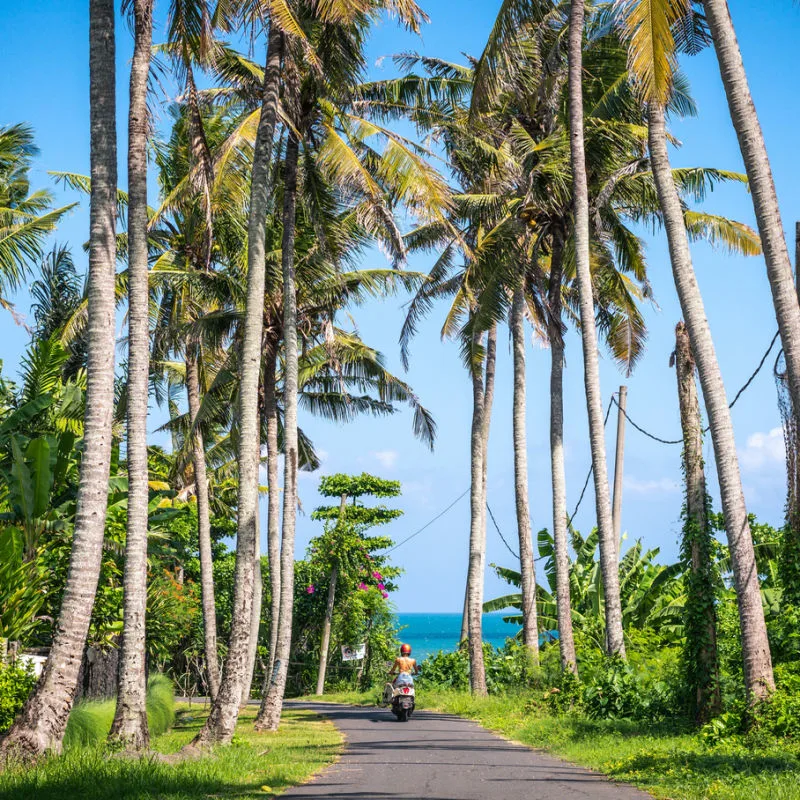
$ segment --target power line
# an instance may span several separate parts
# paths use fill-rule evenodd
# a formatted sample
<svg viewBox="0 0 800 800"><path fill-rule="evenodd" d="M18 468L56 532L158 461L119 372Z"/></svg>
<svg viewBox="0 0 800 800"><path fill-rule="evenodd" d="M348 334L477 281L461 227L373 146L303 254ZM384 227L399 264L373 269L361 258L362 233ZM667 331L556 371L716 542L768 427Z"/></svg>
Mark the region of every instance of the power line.
<svg viewBox="0 0 800 800"><path fill-rule="evenodd" d="M449 505L442 511L414 533L401 541L385 552L387 555L392 552L418 535L443 516L452 508L470 491L471 487L469 487Z"/></svg>
<svg viewBox="0 0 800 800"><path fill-rule="evenodd" d="M520 556L514 551L506 539L501 531L487 500L486 506L489 514L496 530L506 547L515 559L520 560Z"/></svg>
<svg viewBox="0 0 800 800"><path fill-rule="evenodd" d="M768 348L764 354L755 370L739 390L729 404L729 408L732 409L736 403L752 383L762 369L774 346L779 336L779 330L774 336ZM646 430L635 422L629 415L626 409L620 409L629 423L641 433L655 441L665 444L683 444L683 439L669 440L664 439L653 434ZM710 429L710 425L703 429L706 434ZM619 405L612 395L612 401L619 407Z"/></svg>

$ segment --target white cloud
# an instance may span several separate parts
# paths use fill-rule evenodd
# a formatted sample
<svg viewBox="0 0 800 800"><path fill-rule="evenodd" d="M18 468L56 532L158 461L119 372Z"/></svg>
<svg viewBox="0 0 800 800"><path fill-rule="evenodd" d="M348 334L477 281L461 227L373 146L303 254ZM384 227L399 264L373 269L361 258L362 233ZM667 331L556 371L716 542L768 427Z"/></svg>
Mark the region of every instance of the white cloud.
<svg viewBox="0 0 800 800"><path fill-rule="evenodd" d="M388 469L393 468L396 463L399 456L398 452L393 450L385 450L381 451L373 451L371 454L374 459L380 463L383 468Z"/></svg>
<svg viewBox="0 0 800 800"><path fill-rule="evenodd" d="M650 494L671 493L680 491L680 485L674 480L666 477L658 479L641 480L631 476L624 479L624 488L629 491L636 494Z"/></svg>
<svg viewBox="0 0 800 800"><path fill-rule="evenodd" d="M782 428L778 427L772 429L767 433L757 432L749 436L744 448L740 448L739 453L740 462L743 469L752 470L759 470L776 464L783 465L785 461L785 448Z"/></svg>

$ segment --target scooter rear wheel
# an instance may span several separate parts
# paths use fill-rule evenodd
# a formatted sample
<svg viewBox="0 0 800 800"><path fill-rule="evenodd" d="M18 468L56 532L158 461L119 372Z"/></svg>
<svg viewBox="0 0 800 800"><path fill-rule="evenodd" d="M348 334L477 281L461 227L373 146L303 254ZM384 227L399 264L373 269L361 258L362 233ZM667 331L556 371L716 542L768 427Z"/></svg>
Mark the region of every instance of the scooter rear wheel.
<svg viewBox="0 0 800 800"><path fill-rule="evenodd" d="M400 708L397 713L398 721L403 722L407 722L410 715L409 710L404 708Z"/></svg>

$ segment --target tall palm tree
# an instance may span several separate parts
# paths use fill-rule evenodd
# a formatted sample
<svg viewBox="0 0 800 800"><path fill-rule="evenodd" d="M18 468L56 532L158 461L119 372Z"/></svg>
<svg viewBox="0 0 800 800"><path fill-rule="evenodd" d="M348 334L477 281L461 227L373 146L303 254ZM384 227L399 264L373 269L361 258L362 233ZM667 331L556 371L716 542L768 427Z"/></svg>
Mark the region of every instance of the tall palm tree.
<svg viewBox="0 0 800 800"><path fill-rule="evenodd" d="M128 493L122 630L117 703L110 736L122 740L129 749L140 750L148 747L149 737L146 705L145 618L147 599L147 559L149 494L147 436L149 389L149 311L147 169L147 151L148 131L147 94L152 43L152 17L154 0L134 0L134 53L131 67L128 130L128 298L127 443Z"/></svg>
<svg viewBox="0 0 800 800"><path fill-rule="evenodd" d="M247 288L240 363L238 476L239 490L237 509L237 552L231 635L219 693L204 727L195 739L195 743L230 743L235 730L248 660L258 531L258 472L261 442L258 415L258 392L260 375L265 281L265 236L273 142L277 123L284 36L274 22L269 26L260 115L254 148L248 224Z"/></svg>
<svg viewBox="0 0 800 800"><path fill-rule="evenodd" d="M706 0L702 4L714 44L731 117L738 139L748 178L758 228L762 241L768 276L785 356L792 402L795 409L800 409L800 311L789 252L786 243L774 181L763 134L749 85L727 0Z"/></svg>
<svg viewBox="0 0 800 800"><path fill-rule="evenodd" d="M594 315L594 305L590 263L590 235L589 200L584 139L583 80L583 56L585 1L571 0L568 36L568 85L570 146L572 171L574 214L574 242L584 363L584 377L588 415L596 509L605 597L607 650L609 654L625 657L616 544L614 536L606 458L603 407L599 375L598 346Z"/></svg>
<svg viewBox="0 0 800 800"><path fill-rule="evenodd" d="M709 505L702 450L703 434L695 374L696 369L686 325L681 321L676 327L676 345L673 358L676 369L680 416L683 435L683 467L685 483L685 525L682 546L682 557L689 562L689 573L686 580L687 607L686 622L686 647L688 672L695 695L693 702L697 721L703 723L720 712L721 702L717 648L717 617L714 597L716 589L712 562Z"/></svg>
<svg viewBox="0 0 800 800"><path fill-rule="evenodd" d="M536 583L528 491L526 403L525 312L525 294L523 285L518 285L514 290L509 320L512 336L513 358L513 423L515 491L520 562L521 590L523 601L523 641L531 651L534 659L538 661L538 625L536 609Z"/></svg>
<svg viewBox="0 0 800 800"><path fill-rule="evenodd" d="M688 3L631 1L619 4L623 32L629 44L629 65L639 97L646 105L650 162L668 242L675 284L697 367L710 424L720 486L720 492L729 544L741 624L745 682L749 698L754 702L766 696L775 687L753 544L742 485L731 418L723 381L690 254L685 215L669 161L665 113L672 92L677 50L674 30L687 16L690 10Z"/></svg>
<svg viewBox="0 0 800 800"><path fill-rule="evenodd" d="M90 239L88 286L88 351L86 405L83 454L81 463L76 516L69 570L53 644L40 681L14 725L0 744L0 755L14 754L30 758L51 750L59 751L74 697L100 571L111 455L114 396L114 346L117 164L116 159L114 3L110 0L90 0L90 114L91 172Z"/></svg>

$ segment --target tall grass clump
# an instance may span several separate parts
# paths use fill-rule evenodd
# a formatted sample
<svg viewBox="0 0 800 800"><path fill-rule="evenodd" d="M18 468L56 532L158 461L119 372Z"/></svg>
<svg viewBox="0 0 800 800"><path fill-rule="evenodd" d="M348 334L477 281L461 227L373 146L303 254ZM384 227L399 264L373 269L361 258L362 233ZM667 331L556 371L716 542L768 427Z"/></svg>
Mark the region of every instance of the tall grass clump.
<svg viewBox="0 0 800 800"><path fill-rule="evenodd" d="M64 747L89 746L101 743L106 739L110 731L116 708L116 699L112 698L105 700L86 700L76 703L70 715L64 739ZM151 735L160 735L171 728L175 719L173 685L169 678L160 674L149 677L147 689L147 705L148 723Z"/></svg>

